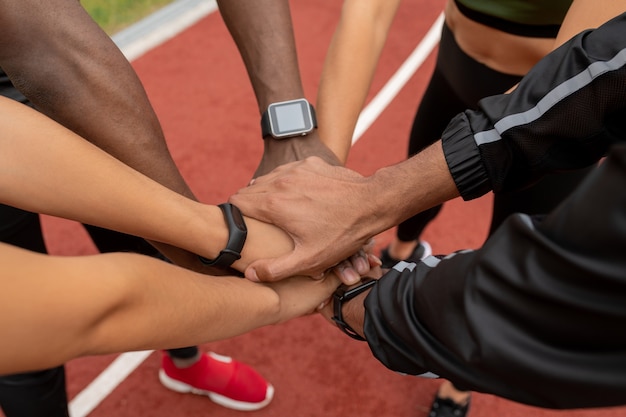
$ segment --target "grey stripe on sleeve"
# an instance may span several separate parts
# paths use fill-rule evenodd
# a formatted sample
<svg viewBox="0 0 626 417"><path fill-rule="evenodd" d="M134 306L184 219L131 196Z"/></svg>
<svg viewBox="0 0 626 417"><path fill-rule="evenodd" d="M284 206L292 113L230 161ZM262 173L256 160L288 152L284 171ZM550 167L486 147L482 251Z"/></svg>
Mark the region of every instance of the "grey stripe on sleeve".
<svg viewBox="0 0 626 417"><path fill-rule="evenodd" d="M581 72L575 76L565 81L546 94L534 107L524 112L510 115L497 122L491 130L476 133L473 138L478 146L489 143L495 142L501 140L501 135L508 130L512 128L530 123L540 118L553 107L565 98L593 82L594 79L608 72L620 69L626 64L626 49L622 49L615 57L608 61L602 61L594 62Z"/></svg>

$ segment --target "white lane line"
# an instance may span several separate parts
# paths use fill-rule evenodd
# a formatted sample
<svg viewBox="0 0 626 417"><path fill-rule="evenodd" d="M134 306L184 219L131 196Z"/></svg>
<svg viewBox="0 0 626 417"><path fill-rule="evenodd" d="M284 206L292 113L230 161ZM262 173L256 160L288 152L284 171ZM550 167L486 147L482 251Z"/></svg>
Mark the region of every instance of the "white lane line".
<svg viewBox="0 0 626 417"><path fill-rule="evenodd" d="M154 351L141 351L121 354L97 377L69 403L69 413L71 417L85 417L93 410L150 355Z"/></svg>
<svg viewBox="0 0 626 417"><path fill-rule="evenodd" d="M129 61L133 61L142 55L177 35L211 13L217 10L217 4L215 0L177 0L152 14L128 28L112 36L113 40L122 51Z"/></svg>
<svg viewBox="0 0 626 417"><path fill-rule="evenodd" d="M441 13L425 36L415 49L403 64L379 92L363 110L360 115L356 125L352 140L353 146L380 115L401 90L429 55L440 40L440 35L444 19L443 13Z"/></svg>

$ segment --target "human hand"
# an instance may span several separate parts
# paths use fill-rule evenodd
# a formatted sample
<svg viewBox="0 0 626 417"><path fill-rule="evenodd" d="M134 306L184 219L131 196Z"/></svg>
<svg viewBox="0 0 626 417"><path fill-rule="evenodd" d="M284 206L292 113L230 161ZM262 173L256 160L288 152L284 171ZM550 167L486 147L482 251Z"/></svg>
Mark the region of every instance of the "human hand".
<svg viewBox="0 0 626 417"><path fill-rule="evenodd" d="M332 294L340 284L339 278L334 272L329 272L320 279L315 280L304 276L298 276L289 278L279 281L265 284L276 292L280 300L280 310L278 314L278 323L302 316L312 314L323 309L330 300Z"/></svg>
<svg viewBox="0 0 626 417"><path fill-rule="evenodd" d="M292 162L302 160L311 156L317 156L331 165L341 165L340 161L337 157L320 139L316 130L305 136L279 140L271 138L264 139L264 152L253 178L257 178L270 172L277 167Z"/></svg>
<svg viewBox="0 0 626 417"><path fill-rule="evenodd" d="M377 256L373 254L374 240L370 239L366 245L360 250L349 258L341 262L332 268L333 272L338 275L342 283L349 285L359 281L363 276L367 275L375 268L380 268L382 262Z"/></svg>
<svg viewBox="0 0 626 417"><path fill-rule="evenodd" d="M305 160L284 165L267 175L254 180L251 185L240 190L229 199L246 215L277 226L289 234L294 242L294 250L288 254L271 259L261 259L251 263L245 271L246 278L256 281L272 281L299 274L317 277L329 268L350 257L364 247L377 230L372 217L372 206L363 206L363 202L372 200L366 178L349 169L330 165L319 158L312 157Z"/></svg>

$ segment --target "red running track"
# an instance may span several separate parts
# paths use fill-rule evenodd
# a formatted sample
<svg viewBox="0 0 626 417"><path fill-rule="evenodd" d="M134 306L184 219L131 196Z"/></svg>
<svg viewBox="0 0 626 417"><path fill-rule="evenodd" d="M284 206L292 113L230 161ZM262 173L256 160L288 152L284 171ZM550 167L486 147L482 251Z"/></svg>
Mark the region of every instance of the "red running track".
<svg viewBox="0 0 626 417"><path fill-rule="evenodd" d="M183 174L200 200L216 205L250 180L262 152L257 109L244 67L233 43L218 13L213 13L169 41L144 55L133 63L161 120L173 155ZM372 357L366 345L349 339L318 317L308 317L277 326L264 328L236 338L206 345L201 348L232 356L254 366L276 387L275 399L267 408L253 413L259 417L307 417L330 416L353 417L408 416L425 417L439 382L398 375L386 369ZM223 408L202 397L173 393L162 387L157 378L159 355L153 352L88 415L96 417L179 416L238 416L244 413ZM348 166L364 174L403 159L412 117L434 64L432 53L388 108L353 148ZM339 15L342 1L314 0L293 0L292 5L303 80L307 97L314 102L325 51ZM444 0L404 0L389 37L372 91L377 92L413 50L431 26L443 8ZM470 202L454 201L446 205L443 212L427 230L425 235L437 253L480 246L486 235L492 196ZM474 394L470 413L472 417L572 416L577 417L626 417L626 408L566 411L548 411L521 405L485 394ZM53 254L94 254L95 249L80 226L72 222L45 217L44 222L47 242ZM69 396L73 399L119 355L77 359L67 364ZM376 239L380 248L392 238L388 231Z"/></svg>

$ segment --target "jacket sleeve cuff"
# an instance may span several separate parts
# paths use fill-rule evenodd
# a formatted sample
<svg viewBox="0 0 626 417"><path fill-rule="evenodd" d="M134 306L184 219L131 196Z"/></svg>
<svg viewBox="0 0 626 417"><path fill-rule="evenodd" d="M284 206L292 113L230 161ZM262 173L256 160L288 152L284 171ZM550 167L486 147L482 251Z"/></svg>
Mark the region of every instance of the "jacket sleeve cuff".
<svg viewBox="0 0 626 417"><path fill-rule="evenodd" d="M483 165L479 148L473 138L473 134L467 117L465 113L460 113L451 120L444 132L442 136L442 145L444 154L451 174L455 182L457 189L464 200L470 200L481 196L492 190L492 185Z"/></svg>

